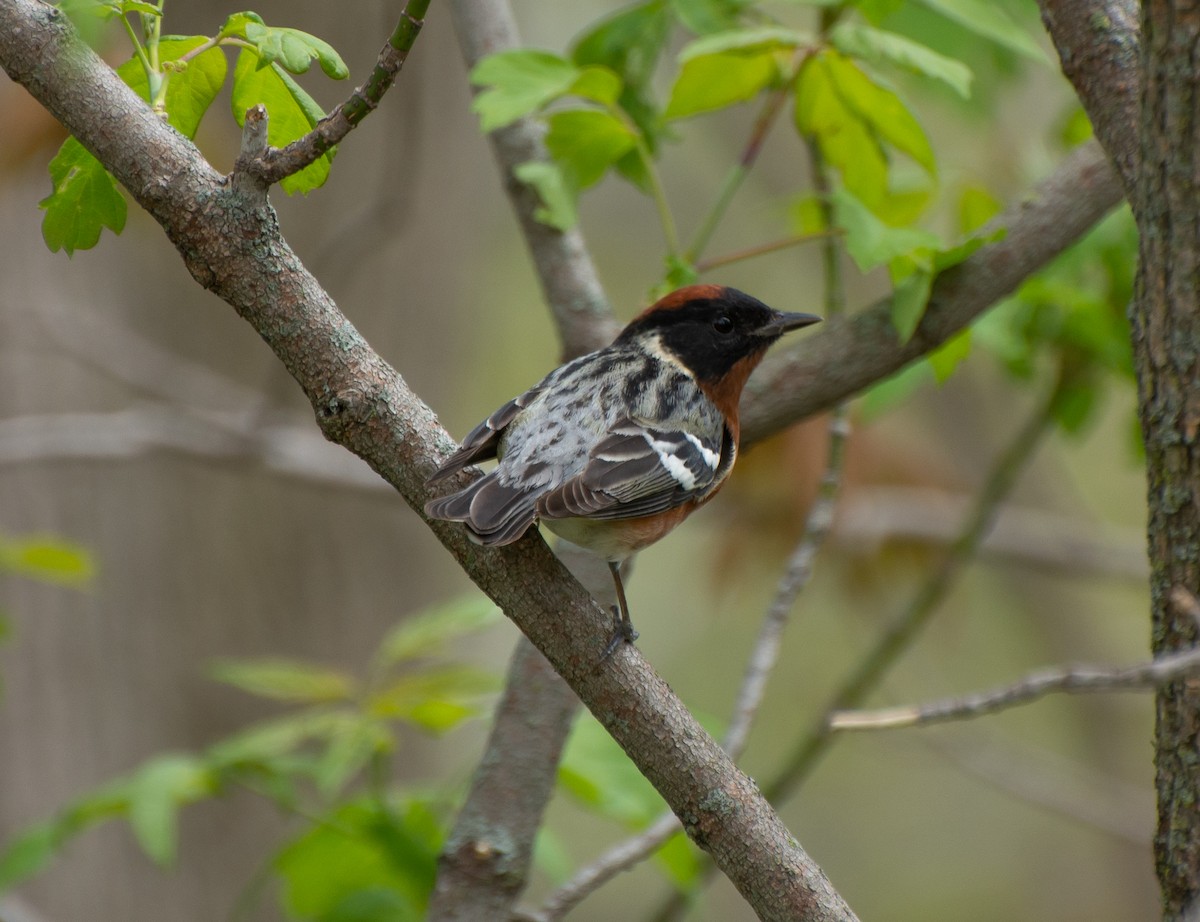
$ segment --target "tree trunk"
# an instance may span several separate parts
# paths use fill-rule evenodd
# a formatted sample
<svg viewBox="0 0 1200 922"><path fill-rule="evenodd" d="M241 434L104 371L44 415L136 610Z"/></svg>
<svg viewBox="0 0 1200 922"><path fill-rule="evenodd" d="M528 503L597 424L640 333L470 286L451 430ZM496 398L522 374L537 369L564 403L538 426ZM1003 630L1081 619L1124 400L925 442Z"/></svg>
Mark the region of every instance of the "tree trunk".
<svg viewBox="0 0 1200 922"><path fill-rule="evenodd" d="M1142 13L1143 102L1141 116L1142 160L1134 205L1140 232L1140 268L1132 319L1141 419L1147 455L1152 606L1152 644L1156 655L1195 645L1198 627L1184 608L1171 603L1174 587L1200 592L1200 329L1198 261L1200 257L1200 208L1198 94L1194 50L1200 40L1200 6L1181 0L1145 0ZM1200 761L1197 757L1197 736L1200 731L1200 683L1182 681L1163 688L1157 695L1156 765L1159 820L1155 843L1156 867L1162 890L1164 920L1190 918L1200 884Z"/></svg>

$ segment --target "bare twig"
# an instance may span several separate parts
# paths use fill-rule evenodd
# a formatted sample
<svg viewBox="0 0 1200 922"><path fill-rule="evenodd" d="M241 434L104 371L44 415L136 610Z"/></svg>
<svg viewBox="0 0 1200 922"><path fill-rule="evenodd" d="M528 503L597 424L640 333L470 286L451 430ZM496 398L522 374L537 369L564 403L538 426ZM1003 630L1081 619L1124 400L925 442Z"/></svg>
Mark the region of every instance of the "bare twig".
<svg viewBox="0 0 1200 922"><path fill-rule="evenodd" d="M845 710L833 712L829 718L830 730L863 730L911 727L955 720L971 719L1029 703L1050 694L1065 693L1069 694L1126 691L1153 691L1162 685L1200 673L1200 648L1167 654L1149 662L1123 667L1080 665L1058 667L1037 671L1013 683L989 690L922 704L871 710Z"/></svg>
<svg viewBox="0 0 1200 922"><path fill-rule="evenodd" d="M842 682L825 709L826 714L856 707L879 683L885 674L907 649L938 608L967 565L972 561L997 511L1051 426L1060 401L1066 391L1066 377L1064 372L1059 374L1048 397L1039 404L998 457L980 490L958 537L949 548L945 557L924 583L907 607L894 618L872 648ZM824 717L797 745L777 777L765 787L772 801L789 796L807 777L831 744L832 733Z"/></svg>
<svg viewBox="0 0 1200 922"><path fill-rule="evenodd" d="M420 32L430 0L408 0L396 26L380 53L373 69L366 82L352 92L349 98L316 124L310 132L280 149L268 149L239 161L238 168L250 174L257 180L267 185L275 183L307 167L338 144L369 114L376 108L402 68Z"/></svg>

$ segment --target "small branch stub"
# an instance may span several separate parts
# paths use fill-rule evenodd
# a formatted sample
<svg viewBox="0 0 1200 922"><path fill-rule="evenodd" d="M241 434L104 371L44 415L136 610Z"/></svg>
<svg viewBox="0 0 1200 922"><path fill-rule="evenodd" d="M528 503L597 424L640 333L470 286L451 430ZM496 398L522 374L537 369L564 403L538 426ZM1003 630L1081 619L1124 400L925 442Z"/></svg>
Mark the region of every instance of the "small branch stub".
<svg viewBox="0 0 1200 922"><path fill-rule="evenodd" d="M254 163L269 150L268 137L269 117L266 107L260 103L247 110L244 120L240 150L231 177L234 187L242 193L264 201L269 185L253 167Z"/></svg>

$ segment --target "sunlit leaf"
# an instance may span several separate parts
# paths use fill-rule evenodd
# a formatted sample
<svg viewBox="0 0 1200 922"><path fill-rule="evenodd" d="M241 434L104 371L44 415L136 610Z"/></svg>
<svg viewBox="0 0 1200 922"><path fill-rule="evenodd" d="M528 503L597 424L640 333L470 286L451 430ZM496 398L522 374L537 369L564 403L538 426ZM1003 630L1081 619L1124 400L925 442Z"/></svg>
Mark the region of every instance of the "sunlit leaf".
<svg viewBox="0 0 1200 922"><path fill-rule="evenodd" d="M621 77L606 67L598 66L588 66L583 68L569 90L570 95L592 100L606 107L614 105L620 97L622 89Z"/></svg>
<svg viewBox="0 0 1200 922"><path fill-rule="evenodd" d="M775 50L759 49L748 53L729 52L693 57L684 62L673 87L664 115L667 120L679 119L719 109L752 98L778 80L780 72Z"/></svg>
<svg viewBox="0 0 1200 922"><path fill-rule="evenodd" d="M816 40L811 34L781 27L762 27L724 31L689 42L679 53L678 60L682 63L704 56L736 51L746 53L780 49L791 49L814 44Z"/></svg>
<svg viewBox="0 0 1200 922"><path fill-rule="evenodd" d="M652 81L657 63L666 44L672 18L666 0L649 0L620 10L599 22L579 37L571 52L572 61L578 66L601 65L617 74L623 84L618 103L635 123L651 150L655 150L660 124L658 107L653 97ZM635 179L627 175L629 171L622 166L622 173L636 183ZM628 159L635 163L641 162L635 157Z"/></svg>
<svg viewBox="0 0 1200 922"><path fill-rule="evenodd" d="M636 138L627 126L608 112L592 109L570 109L553 113L548 119L547 148L559 164L568 183L576 190L584 189L599 181L609 167L636 145Z"/></svg>
<svg viewBox="0 0 1200 922"><path fill-rule="evenodd" d="M1024 29L1014 22L1001 7L990 0L916 0L926 7L957 23L970 31L1014 52L1043 63L1047 62L1046 54Z"/></svg>
<svg viewBox="0 0 1200 922"><path fill-rule="evenodd" d="M970 97L973 76L969 67L959 60L942 55L927 46L901 35L879 29L865 23L844 18L832 32L829 38L839 50L849 56L861 58L875 64L889 64L940 82L965 99Z"/></svg>
<svg viewBox="0 0 1200 922"><path fill-rule="evenodd" d="M851 59L836 52L828 52L826 58L832 85L843 101L869 128L876 137L909 156L931 174L936 174L936 162L929 140L919 123L896 93L884 87L870 77Z"/></svg>
<svg viewBox="0 0 1200 922"><path fill-rule="evenodd" d="M472 108L480 117L482 130L489 132L538 111L541 107L567 93L580 76L580 70L568 60L549 52L523 49L495 53L484 58L471 70L470 83L485 88L473 99Z"/></svg>
<svg viewBox="0 0 1200 922"><path fill-rule="evenodd" d="M227 73L226 55L221 49L213 47L170 71L164 104L169 123L187 137L194 138L201 120L224 85ZM165 38L159 42L159 58L162 63L174 62L205 42L203 35L183 38ZM150 101L146 72L136 57L123 63L117 71L122 80L144 99Z"/></svg>
<svg viewBox="0 0 1200 922"><path fill-rule="evenodd" d="M259 57L258 68L275 62L292 74L301 74L307 72L313 60L317 60L325 74L332 79L345 79L349 74L347 66L333 47L323 40L297 29L268 26L260 22L246 22L244 33L246 40L252 44Z"/></svg>

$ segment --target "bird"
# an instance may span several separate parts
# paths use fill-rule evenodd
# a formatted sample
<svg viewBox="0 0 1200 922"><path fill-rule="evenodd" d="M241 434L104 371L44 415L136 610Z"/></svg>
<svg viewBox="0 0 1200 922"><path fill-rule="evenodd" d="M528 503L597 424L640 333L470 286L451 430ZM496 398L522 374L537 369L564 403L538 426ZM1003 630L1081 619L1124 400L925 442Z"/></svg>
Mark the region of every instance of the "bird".
<svg viewBox="0 0 1200 922"><path fill-rule="evenodd" d="M770 346L787 332L821 321L815 314L779 312L740 290L720 285L699 283L670 292L633 318L610 345L561 365L528 390L503 405L474 428L426 482L432 488L470 465L496 458L496 467L457 491L431 500L424 506L428 518L464 523L472 540L487 547L514 543L539 521L558 536L605 559L615 584L614 632L603 654L606 659L622 641L636 641L621 576L621 565L635 553L660 539L716 494L729 475L740 449L739 399L745 383Z"/></svg>

